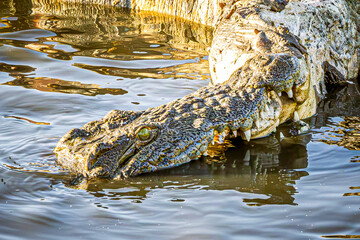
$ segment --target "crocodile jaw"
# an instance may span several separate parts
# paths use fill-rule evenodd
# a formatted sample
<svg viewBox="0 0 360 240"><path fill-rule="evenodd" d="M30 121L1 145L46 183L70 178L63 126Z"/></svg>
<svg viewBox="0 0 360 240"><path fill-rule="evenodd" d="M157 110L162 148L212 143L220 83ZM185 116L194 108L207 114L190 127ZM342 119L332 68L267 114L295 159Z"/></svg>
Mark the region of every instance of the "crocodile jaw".
<svg viewBox="0 0 360 240"><path fill-rule="evenodd" d="M123 179L128 177L173 167L186 163L199 158L206 152L209 145L214 138L215 131L212 127L205 130L200 128L196 129L188 128L190 129L174 129L162 128L156 139L150 143L137 150L135 154L123 165L115 171L112 177L116 179ZM181 137L180 133L185 135L190 137Z"/></svg>

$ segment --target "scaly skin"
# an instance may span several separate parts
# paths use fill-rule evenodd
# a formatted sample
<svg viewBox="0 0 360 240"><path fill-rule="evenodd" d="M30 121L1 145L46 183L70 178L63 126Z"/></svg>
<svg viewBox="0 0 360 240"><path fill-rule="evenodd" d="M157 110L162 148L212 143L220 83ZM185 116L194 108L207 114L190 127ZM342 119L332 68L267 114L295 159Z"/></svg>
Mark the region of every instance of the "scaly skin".
<svg viewBox="0 0 360 240"><path fill-rule="evenodd" d="M277 12L284 11L287 1L269 1L239 1L223 7L223 12L215 29L214 40L210 53L210 63L213 81L222 83L212 86L204 87L181 99L141 112L111 111L102 120L91 122L79 129L73 129L62 137L54 151L57 155L59 164L68 169L89 178L101 176L118 179L176 166L198 158L206 152L209 145L223 142L223 138L233 138L239 135L244 139L264 137L272 132L281 123L292 118L304 118L315 114L317 100L323 96L324 70L318 70L314 63L326 62L326 69L332 69L336 65L337 75L341 75L342 80L356 76L358 64L358 31L354 22L343 23L349 34L345 39L349 44L347 51L349 57L339 58L331 58L329 52L344 49L343 45L332 46L334 39L342 30L342 26L329 26L325 20L320 27L314 25L307 30L301 30L312 34L322 28L328 27L330 36L327 44L321 45L314 39L303 41L307 46L300 43L301 39L286 27L282 26L290 23L277 24L282 18L276 15L271 18L269 11ZM306 9L310 3L293 1L292 4L302 4L299 9ZM342 22L344 12L334 13ZM330 0L324 3L328 8L332 6ZM322 16L326 16L330 11L322 11Z"/></svg>

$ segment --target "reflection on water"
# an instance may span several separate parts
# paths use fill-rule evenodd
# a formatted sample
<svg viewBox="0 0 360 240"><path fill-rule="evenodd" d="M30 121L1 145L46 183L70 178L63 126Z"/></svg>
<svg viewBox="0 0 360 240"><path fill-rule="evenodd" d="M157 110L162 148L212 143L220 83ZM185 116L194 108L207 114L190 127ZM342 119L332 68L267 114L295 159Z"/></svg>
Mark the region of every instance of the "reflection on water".
<svg viewBox="0 0 360 240"><path fill-rule="evenodd" d="M337 144L338 146L342 146L348 149L353 150L360 150L360 117L356 117L352 116L353 117L344 117L342 121L340 121L339 125L333 130L331 135L321 140L324 142L330 144Z"/></svg>
<svg viewBox="0 0 360 240"><path fill-rule="evenodd" d="M44 125L50 125L50 123L44 122L39 122L28 119L23 117L11 116L4 116L4 118L11 118L23 120L27 121L33 124Z"/></svg>
<svg viewBox="0 0 360 240"><path fill-rule="evenodd" d="M79 63L75 63L74 66L84 69L93 71L100 74L107 75L118 76L122 78L151 78L155 79L174 78L183 78L185 77L189 79L201 79L206 80L208 77L208 75L200 75L199 73L208 71L208 62L202 59L198 62L195 62L190 65L189 63L178 65L172 66L174 67L158 68L135 69L127 68L112 67L100 66L88 65Z"/></svg>
<svg viewBox="0 0 360 240"><path fill-rule="evenodd" d="M211 44L211 29L167 16L150 13L132 13L127 10L94 5L83 5L42 0L9 0L0 2L0 239L55 239L72 238L97 239L105 237L111 239L278 239L356 238L360 233L359 188L360 154L359 150L360 96L354 84L332 93L329 98L320 104L319 114L308 121L313 127L310 133L302 136L280 138L280 131L287 137L288 125L283 125L274 135L247 143L237 140L209 151L209 156L179 167L120 181L99 179L74 185L76 178L55 165L52 150L61 136L70 129L102 117L111 109L142 110L169 102L208 84L209 74L206 49Z"/></svg>
<svg viewBox="0 0 360 240"><path fill-rule="evenodd" d="M127 93L127 91L119 88L102 88L96 84L83 84L79 82L73 81L71 82L58 79L49 78L45 77L28 77L20 75L17 75L15 80L8 82L2 84L4 85L17 86L21 86L26 88L30 88L42 91L54 92L69 93L88 95L92 96L99 95L109 94L116 95L122 95Z"/></svg>
<svg viewBox="0 0 360 240"><path fill-rule="evenodd" d="M335 144L346 148L350 150L360 150L360 104L359 106L360 99L360 95L358 83L360 80L360 76L358 80L353 84L342 88L335 91L330 94L330 98L325 100L320 103L319 113L316 119L318 125L327 125L327 131L322 134L322 138L318 140L328 144ZM336 119L334 121L328 117L339 117L340 115L342 119Z"/></svg>
<svg viewBox="0 0 360 240"><path fill-rule="evenodd" d="M211 37L211 29L201 25L194 24L167 16L154 16L149 13L131 14L127 10L110 8L96 5L89 7L77 4L61 4L57 5L34 2L31 16L2 17L0 22L4 25L0 29L1 36L0 44L31 50L46 54L46 57L64 61L65 60L71 61L71 66L92 71L97 74L118 77L117 80L130 79L170 79L209 80L208 62L204 59L207 53L205 49L210 45ZM53 79L45 75L37 78L26 75L13 74L18 71L27 73L34 71L33 75L40 75L42 68L29 62L29 66L19 66L17 61L12 66L5 62L0 62L1 71L8 72L17 79L4 83L13 86L20 86L45 91L53 91L65 93L76 93L88 95L107 94L124 94L128 92L120 88L102 88L100 84L84 84L79 81L70 81L58 75ZM5 48L2 52L4 56L12 57L14 50ZM105 59L118 60L120 61L104 61ZM86 59L82 57L91 57L94 59ZM27 57L23 56L22 61Z"/></svg>
<svg viewBox="0 0 360 240"><path fill-rule="evenodd" d="M231 190L262 195L262 198L244 198L243 201L249 206L260 206L266 204L286 204L295 205L293 196L296 192L294 182L304 176L308 175L307 171L301 170L307 167L307 160L306 147L302 145L289 143L287 138L280 142L273 136L268 138L252 141L250 145L243 142L233 142L235 145L225 152L218 151L225 155L223 157L216 153L211 157L204 157L201 159L179 167L136 177L125 182L115 182L106 180L102 181L98 180L89 182L84 181L80 184L72 186L70 181L66 183L71 187L85 189L97 197L106 197L112 200L117 199L131 199L136 202L142 202L151 191L158 188L216 190ZM305 135L299 137L305 145L310 141L311 135ZM290 161L286 156L290 148L292 148L293 157ZM130 195L128 191L115 191L117 189L126 187L132 189ZM216 149L211 149L209 153L216 152ZM282 146L286 146L285 150Z"/></svg>
<svg viewBox="0 0 360 240"><path fill-rule="evenodd" d="M3 72L7 72L12 74L17 73L26 73L35 71L35 68L29 67L31 66L19 65L12 65L4 63L0 63L0 71Z"/></svg>

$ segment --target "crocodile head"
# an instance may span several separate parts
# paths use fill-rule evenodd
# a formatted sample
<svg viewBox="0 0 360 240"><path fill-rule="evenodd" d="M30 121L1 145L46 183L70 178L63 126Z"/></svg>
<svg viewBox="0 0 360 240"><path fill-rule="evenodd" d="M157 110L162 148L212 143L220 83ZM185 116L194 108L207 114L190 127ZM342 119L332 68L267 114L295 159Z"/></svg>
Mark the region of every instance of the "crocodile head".
<svg viewBox="0 0 360 240"><path fill-rule="evenodd" d="M197 158L205 152L209 143L213 140L214 132L206 120L194 114L169 109L167 105L156 107L143 112L138 112L113 110L100 120L91 122L80 128L71 130L61 138L54 151L57 155L57 163L69 170L89 178L102 177L117 178L121 179L139 174L176 166L190 161ZM180 106L182 111L186 111L185 106ZM174 100L173 105L177 104Z"/></svg>

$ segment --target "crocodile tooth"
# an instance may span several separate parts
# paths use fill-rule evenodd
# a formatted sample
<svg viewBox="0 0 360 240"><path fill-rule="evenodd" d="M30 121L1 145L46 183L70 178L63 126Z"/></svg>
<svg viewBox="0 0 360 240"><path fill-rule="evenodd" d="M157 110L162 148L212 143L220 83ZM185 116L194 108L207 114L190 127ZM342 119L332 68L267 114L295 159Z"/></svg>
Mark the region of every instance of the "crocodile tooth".
<svg viewBox="0 0 360 240"><path fill-rule="evenodd" d="M247 162L251 161L250 160L250 158L251 154L249 149L248 149L244 157L244 161Z"/></svg>
<svg viewBox="0 0 360 240"><path fill-rule="evenodd" d="M250 129L245 131L244 130L244 134L247 141L250 141L251 137L251 130Z"/></svg>
<svg viewBox="0 0 360 240"><path fill-rule="evenodd" d="M232 164L231 166L232 168L236 168L236 159Z"/></svg>
<svg viewBox="0 0 360 240"><path fill-rule="evenodd" d="M280 132L280 135L279 138L281 142L284 138L284 136L282 132Z"/></svg>
<svg viewBox="0 0 360 240"><path fill-rule="evenodd" d="M292 89L290 89L286 92L289 98L293 98L293 93Z"/></svg>
<svg viewBox="0 0 360 240"><path fill-rule="evenodd" d="M234 136L237 137L237 130L234 130L233 133Z"/></svg>
<svg viewBox="0 0 360 240"><path fill-rule="evenodd" d="M213 145L215 145L215 141L213 139L211 143Z"/></svg>
<svg viewBox="0 0 360 240"><path fill-rule="evenodd" d="M206 150L203 154L203 156L208 156L208 151Z"/></svg>
<svg viewBox="0 0 360 240"><path fill-rule="evenodd" d="M298 122L300 119L298 114L297 111L294 111L294 113L293 118L295 122Z"/></svg>
<svg viewBox="0 0 360 240"><path fill-rule="evenodd" d="M277 93L280 98L282 96L282 92L279 92Z"/></svg>
<svg viewBox="0 0 360 240"><path fill-rule="evenodd" d="M223 138L227 137L226 136L226 131L224 130L221 135L222 135Z"/></svg>

